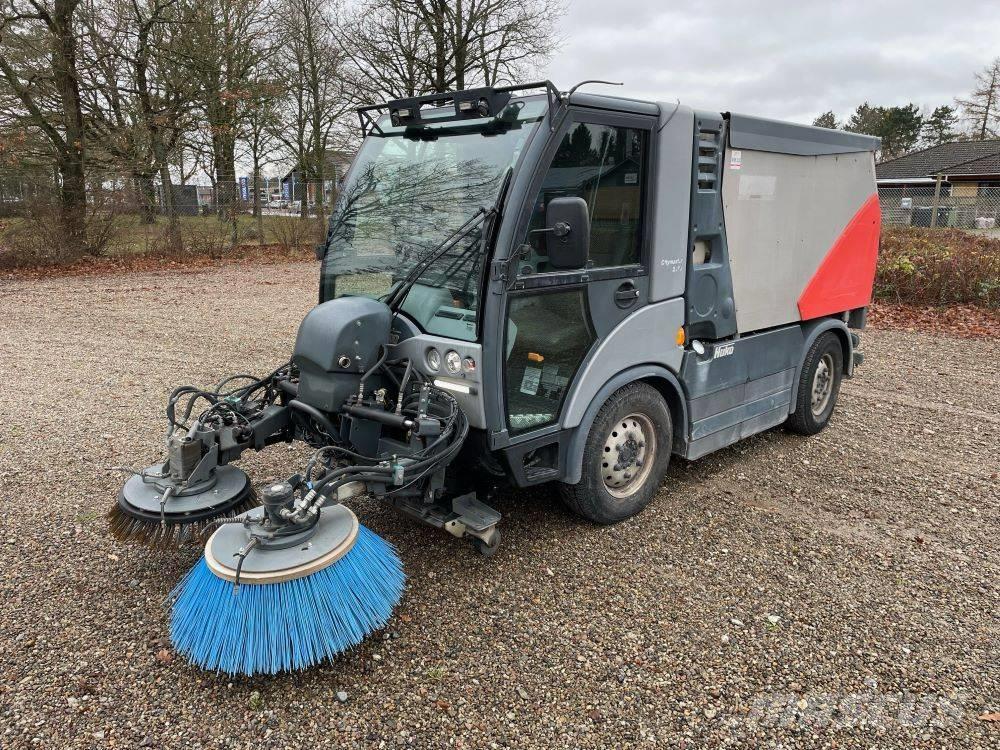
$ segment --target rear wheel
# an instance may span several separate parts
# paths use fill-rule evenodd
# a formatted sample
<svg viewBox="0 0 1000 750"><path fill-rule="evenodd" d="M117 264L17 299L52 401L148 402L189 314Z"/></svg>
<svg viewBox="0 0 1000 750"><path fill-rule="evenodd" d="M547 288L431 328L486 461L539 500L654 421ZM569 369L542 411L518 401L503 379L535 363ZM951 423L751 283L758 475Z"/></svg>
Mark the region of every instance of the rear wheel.
<svg viewBox="0 0 1000 750"><path fill-rule="evenodd" d="M605 524L615 523L635 515L648 505L667 470L672 447L672 425L668 407L660 393L645 383L632 383L615 392L601 408L590 430L584 451L581 481L574 485L562 484L561 491L565 503L576 513L596 523Z"/></svg>
<svg viewBox="0 0 1000 750"><path fill-rule="evenodd" d="M814 435L826 427L835 407L843 374L843 351L839 338L835 333L828 331L817 338L805 357L799 379L795 413L790 416L786 424L789 429L801 435Z"/></svg>

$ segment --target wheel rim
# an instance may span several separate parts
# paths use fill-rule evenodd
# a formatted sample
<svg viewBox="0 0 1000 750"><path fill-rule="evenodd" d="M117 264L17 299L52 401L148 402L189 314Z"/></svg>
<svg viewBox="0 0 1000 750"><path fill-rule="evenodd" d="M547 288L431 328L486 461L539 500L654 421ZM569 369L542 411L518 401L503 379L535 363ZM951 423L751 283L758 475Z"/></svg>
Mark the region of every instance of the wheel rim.
<svg viewBox="0 0 1000 750"><path fill-rule="evenodd" d="M829 403L833 388L834 363L832 355L827 353L820 359L813 377L811 396L811 409L814 416L819 416L824 412Z"/></svg>
<svg viewBox="0 0 1000 750"><path fill-rule="evenodd" d="M613 497L624 498L629 496L642 486L650 474L656 457L657 443L656 433L649 417L639 413L633 413L617 421L612 427L605 441L602 459L602 477L607 490Z"/></svg>

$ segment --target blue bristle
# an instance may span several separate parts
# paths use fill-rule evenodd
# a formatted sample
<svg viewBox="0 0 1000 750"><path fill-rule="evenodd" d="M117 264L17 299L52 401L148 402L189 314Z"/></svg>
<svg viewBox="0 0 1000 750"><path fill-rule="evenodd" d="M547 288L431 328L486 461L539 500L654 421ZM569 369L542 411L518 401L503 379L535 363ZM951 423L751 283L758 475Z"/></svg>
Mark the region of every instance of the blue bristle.
<svg viewBox="0 0 1000 750"><path fill-rule="evenodd" d="M171 638L177 651L202 668L233 674L270 674L303 669L336 655L359 643L369 634L385 625L402 594L405 579L400 559L390 544L361 525L357 539L350 551L336 563L303 578L272 584L242 584L236 594L232 583L214 576L203 557L170 594L174 601L170 624Z"/></svg>

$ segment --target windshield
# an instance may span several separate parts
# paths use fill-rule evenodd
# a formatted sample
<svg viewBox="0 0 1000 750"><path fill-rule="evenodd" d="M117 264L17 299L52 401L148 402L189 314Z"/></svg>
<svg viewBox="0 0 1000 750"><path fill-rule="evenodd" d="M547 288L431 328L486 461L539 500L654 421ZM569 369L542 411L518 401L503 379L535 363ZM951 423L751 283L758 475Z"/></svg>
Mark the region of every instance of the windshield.
<svg viewBox="0 0 1000 750"><path fill-rule="evenodd" d="M419 128L392 127L385 115L365 140L331 216L321 280L321 301L344 295L363 295L383 299L417 264L481 208L494 205L508 169L514 166L529 137L545 112L545 98L513 100L498 117L424 125ZM429 333L475 341L483 264L482 224L429 266L406 296L400 308Z"/></svg>

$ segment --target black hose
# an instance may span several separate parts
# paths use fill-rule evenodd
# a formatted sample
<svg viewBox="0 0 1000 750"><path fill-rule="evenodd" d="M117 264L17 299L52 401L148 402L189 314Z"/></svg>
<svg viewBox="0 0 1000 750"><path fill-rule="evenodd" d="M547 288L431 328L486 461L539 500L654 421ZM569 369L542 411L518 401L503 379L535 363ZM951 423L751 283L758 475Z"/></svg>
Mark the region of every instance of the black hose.
<svg viewBox="0 0 1000 750"><path fill-rule="evenodd" d="M380 356L376 363L369 368L361 377L358 389L363 391L363 385L366 380L373 372L384 364L388 355L388 348L385 346L380 346L381 350Z"/></svg>
<svg viewBox="0 0 1000 750"><path fill-rule="evenodd" d="M288 407L303 412L309 416L327 431L328 436L332 439L337 440L337 431L328 418L320 411L314 407L296 399L292 399L288 404Z"/></svg>

